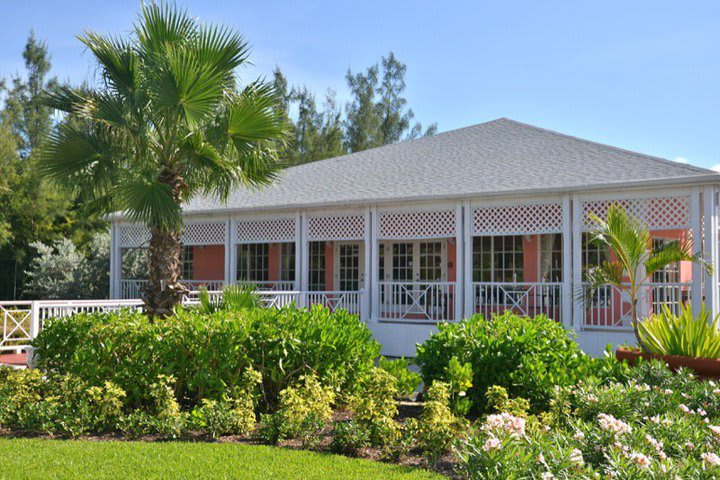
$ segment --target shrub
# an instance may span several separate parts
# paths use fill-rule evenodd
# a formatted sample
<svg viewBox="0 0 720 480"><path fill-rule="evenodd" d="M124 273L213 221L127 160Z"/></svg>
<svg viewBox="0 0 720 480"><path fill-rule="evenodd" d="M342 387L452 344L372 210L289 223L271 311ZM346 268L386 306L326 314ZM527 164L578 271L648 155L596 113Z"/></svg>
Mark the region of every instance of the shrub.
<svg viewBox="0 0 720 480"><path fill-rule="evenodd" d="M409 368L412 362L404 357L402 358L391 360L381 356L378 362L378 366L393 376L396 380L396 386L398 393L398 398L409 398L418 388L421 382L421 377L419 373L411 371Z"/></svg>
<svg viewBox="0 0 720 480"><path fill-rule="evenodd" d="M638 323L639 338L652 353L663 355L679 355L703 358L720 358L720 314L709 322L709 313L703 305L697 317L693 316L691 305L683 305L680 315L674 315L666 305L660 313L654 315Z"/></svg>
<svg viewBox="0 0 720 480"><path fill-rule="evenodd" d="M440 330L418 347L417 361L421 366L423 380L427 386L435 380L449 382L452 371L450 363L454 357L461 364L470 363L473 371L472 387L467 391L472 407L480 412L486 409L485 391L491 386L496 385L504 387L512 397L520 396L529 400L534 411L547 408L554 386L572 385L592 371L595 361L583 353L560 324L543 316L533 318L521 317L511 313L506 313L489 320L477 315L457 323L444 323L438 326Z"/></svg>
<svg viewBox="0 0 720 480"><path fill-rule="evenodd" d="M348 401L349 408L353 414L353 419L358 425L367 429L372 444L378 446L385 446L398 438L399 431L394 419L398 412L396 398L398 394L395 378L383 369L373 368L358 381L356 394L350 397Z"/></svg>
<svg viewBox="0 0 720 480"><path fill-rule="evenodd" d="M335 399L335 393L331 387L323 386L315 376L309 375L301 377L299 385L289 387L280 393L279 410L273 414L267 414L263 416L260 428L260 437L272 444L284 439L300 437L304 445L312 445L316 439L316 435L330 419L332 415L332 405Z"/></svg>
<svg viewBox="0 0 720 480"><path fill-rule="evenodd" d="M332 433L333 440L330 447L333 452L355 456L360 449L370 446L370 432L365 426L351 420L349 421L335 422Z"/></svg>
<svg viewBox="0 0 720 480"><path fill-rule="evenodd" d="M441 382L434 382L427 392L427 400L424 406L423 411L417 423L416 430L417 443L431 465L435 465L440 457L448 452L454 440L460 436L462 431L467 427L465 421L452 413L450 407L451 385Z"/></svg>
<svg viewBox="0 0 720 480"><path fill-rule="evenodd" d="M128 311L104 314L86 314L49 321L34 343L39 367L51 372L76 374L96 385L110 380L127 392L126 406L137 409L148 402L148 388L161 375L174 377L174 389L180 402L191 409L203 399L221 401L224 393L243 383L243 372L250 368L262 373L261 402L265 409L275 410L280 392L295 383L302 375L315 374L324 384L350 391L357 379L372 366L380 348L366 325L345 311L331 312L318 306L309 311L292 307L281 309L251 309L239 311L220 311L208 315L192 309L181 309L175 316L153 323L140 313Z"/></svg>

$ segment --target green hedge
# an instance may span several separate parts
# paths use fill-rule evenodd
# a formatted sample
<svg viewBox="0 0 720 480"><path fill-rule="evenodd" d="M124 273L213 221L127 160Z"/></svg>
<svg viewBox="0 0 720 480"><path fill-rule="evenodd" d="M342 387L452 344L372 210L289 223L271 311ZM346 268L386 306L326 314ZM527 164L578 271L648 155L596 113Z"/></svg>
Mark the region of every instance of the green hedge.
<svg viewBox="0 0 720 480"><path fill-rule="evenodd" d="M450 360L456 357L462 364L469 362L473 371L472 386L467 393L474 410L481 413L486 407L485 393L489 387L496 385L504 387L512 397L520 396L530 400L532 408L537 411L547 408L554 387L571 385L587 375L613 376L623 367L614 361L607 362L590 358L581 350L562 325L543 316L531 318L507 313L489 320L477 315L457 323L444 323L439 326L439 331L418 347L417 361L420 365L424 383L429 386L434 380L451 382L449 371Z"/></svg>
<svg viewBox="0 0 720 480"><path fill-rule="evenodd" d="M224 393L241 384L243 375L249 367L261 373L263 380L261 401L266 408L275 408L279 392L305 374L313 372L326 384L349 390L359 375L370 368L381 350L365 324L345 311L333 312L317 307L309 311L290 307L282 309L255 309L202 314L196 310L182 309L173 317L151 323L145 315L129 311L107 314L87 314L49 321L34 343L39 367L51 373L68 373L78 375L91 384L98 385L110 380L126 392L128 406L137 406L148 400L148 389L161 375L172 376L176 382L174 387L180 401L187 406L197 405L201 399L221 399Z"/></svg>

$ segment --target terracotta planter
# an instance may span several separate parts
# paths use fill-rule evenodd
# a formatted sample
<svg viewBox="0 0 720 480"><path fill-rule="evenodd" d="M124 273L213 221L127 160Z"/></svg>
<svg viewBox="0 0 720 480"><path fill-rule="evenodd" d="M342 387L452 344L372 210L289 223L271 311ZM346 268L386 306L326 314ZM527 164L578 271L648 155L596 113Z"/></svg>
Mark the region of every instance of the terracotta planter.
<svg viewBox="0 0 720 480"><path fill-rule="evenodd" d="M638 358L642 358L646 360L656 359L665 362L671 370L676 370L681 367L689 368L694 371L699 377L704 378L720 379L720 359L704 358L699 358L675 355L660 355L643 353L638 350L633 350L620 348L616 350L616 358L621 361L625 360L631 365L636 365Z"/></svg>

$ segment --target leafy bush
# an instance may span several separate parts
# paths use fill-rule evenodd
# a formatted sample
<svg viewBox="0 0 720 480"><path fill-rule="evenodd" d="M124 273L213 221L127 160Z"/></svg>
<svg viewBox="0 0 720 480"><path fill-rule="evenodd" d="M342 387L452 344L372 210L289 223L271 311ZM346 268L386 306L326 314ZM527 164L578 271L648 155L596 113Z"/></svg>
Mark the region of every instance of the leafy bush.
<svg viewBox="0 0 720 480"><path fill-rule="evenodd" d="M425 384L430 385L434 380L449 382L453 370L449 362L470 363L473 371L472 386L467 392L472 407L478 411L486 410L485 391L493 385L503 386L512 397L520 396L529 400L534 410L541 410L548 407L551 394L555 386L572 385L585 376L600 371L594 365L603 360L594 360L583 353L560 324L543 316L529 318L507 313L489 320L477 315L457 323L444 323L438 326L440 330L419 346L417 358Z"/></svg>
<svg viewBox="0 0 720 480"><path fill-rule="evenodd" d="M396 387L398 391L399 398L409 398L417 389L421 382L421 377L419 373L410 370L411 360L405 358L401 358L392 360L381 356L378 361L378 366L393 376L396 380Z"/></svg>
<svg viewBox="0 0 720 480"><path fill-rule="evenodd" d="M396 399L398 395L396 384L396 378L381 368L373 368L358 381L356 394L348 398L348 405L354 420L359 426L367 429L372 445L383 446L395 441L400 433L394 419L398 412Z"/></svg>
<svg viewBox="0 0 720 480"><path fill-rule="evenodd" d="M39 367L53 373L73 373L94 384L112 381L127 393L126 405L136 409L148 402L149 387L162 375L174 377L173 388L182 404L192 408L204 399L221 401L225 392L243 384L243 374L249 367L262 374L260 402L265 410L274 410L277 406L280 392L307 374L316 374L324 384L349 391L361 375L372 367L374 360L379 354L379 347L366 325L345 311L331 312L318 306L309 311L292 307L281 309L253 309L238 311L221 311L208 315L194 309L182 309L173 317L153 323L140 313L127 311L107 314L86 314L49 321L34 343Z"/></svg>
<svg viewBox="0 0 720 480"><path fill-rule="evenodd" d="M653 353L663 355L681 355L702 358L720 358L720 315L716 316L712 322L709 321L709 314L704 305L696 318L694 317L691 306L683 305L680 315L674 315L666 305L660 313L654 315L638 323L638 332L641 342Z"/></svg>
<svg viewBox="0 0 720 480"><path fill-rule="evenodd" d="M298 385L288 387L280 393L279 410L273 414L264 414L259 436L268 442L274 444L283 439L300 437L304 445L313 445L316 439L316 435L330 419L332 415L332 405L335 399L335 393L331 387L323 386L314 375L302 376Z"/></svg>
<svg viewBox="0 0 720 480"><path fill-rule="evenodd" d="M337 453L355 456L360 449L370 446L370 432L365 426L351 420L349 421L335 422L332 433L333 440L330 446L331 450Z"/></svg>
<svg viewBox="0 0 720 480"><path fill-rule="evenodd" d="M416 434L418 445L431 465L435 465L440 457L448 452L454 440L461 436L462 431L467 428L466 422L452 413L450 407L451 385L441 382L434 382L428 390L427 395L428 399L425 404L416 428Z"/></svg>

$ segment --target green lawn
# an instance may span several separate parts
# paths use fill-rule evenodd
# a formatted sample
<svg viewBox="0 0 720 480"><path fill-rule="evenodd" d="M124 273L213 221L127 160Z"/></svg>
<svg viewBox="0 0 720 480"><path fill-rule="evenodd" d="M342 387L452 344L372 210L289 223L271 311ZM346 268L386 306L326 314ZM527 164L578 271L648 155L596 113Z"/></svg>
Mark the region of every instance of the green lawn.
<svg viewBox="0 0 720 480"><path fill-rule="evenodd" d="M165 478L178 479L201 478L284 479L439 479L444 477L425 471L339 456L292 450L274 447L233 444L170 442L154 443L105 441L99 442L29 439L0 439L0 479L41 478L49 479L64 478L71 479L82 478Z"/></svg>

